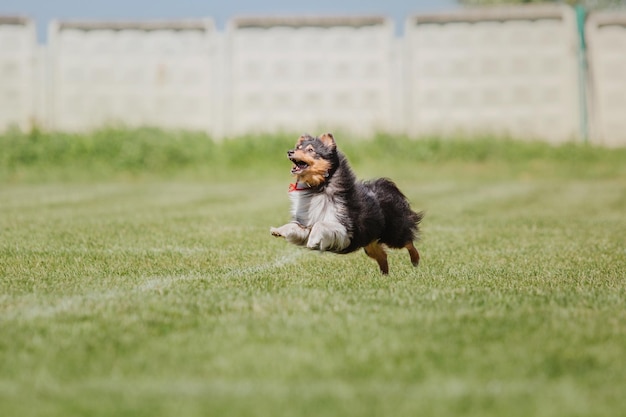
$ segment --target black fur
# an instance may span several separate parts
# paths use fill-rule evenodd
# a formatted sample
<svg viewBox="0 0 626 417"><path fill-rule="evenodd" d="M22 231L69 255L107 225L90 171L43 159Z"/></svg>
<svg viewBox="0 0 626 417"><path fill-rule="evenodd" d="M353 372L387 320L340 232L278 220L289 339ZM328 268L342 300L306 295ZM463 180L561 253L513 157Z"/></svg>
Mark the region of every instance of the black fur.
<svg viewBox="0 0 626 417"><path fill-rule="evenodd" d="M337 151L339 165L334 175L329 178L327 187L319 187L319 192L332 192L339 200L346 201L347 215L343 222L352 238L349 247L336 253L349 253L366 246L373 241L377 241L391 248L399 249L404 247L407 243L419 240L419 226L424 214L412 211L406 197L391 180L384 178L367 181L361 181L357 180L350 167L346 158L341 152Z"/></svg>

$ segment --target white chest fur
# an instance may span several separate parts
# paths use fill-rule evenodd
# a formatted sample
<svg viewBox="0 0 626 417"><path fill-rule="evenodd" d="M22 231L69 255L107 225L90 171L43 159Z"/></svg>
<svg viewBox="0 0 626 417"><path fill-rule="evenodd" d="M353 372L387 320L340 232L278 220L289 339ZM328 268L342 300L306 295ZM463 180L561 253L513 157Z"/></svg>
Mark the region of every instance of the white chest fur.
<svg viewBox="0 0 626 417"><path fill-rule="evenodd" d="M291 210L292 218L303 226L312 227L315 223L324 222L340 223L339 216L341 209L333 198L325 193L318 193L305 191L294 191L289 193L292 204Z"/></svg>
<svg viewBox="0 0 626 417"><path fill-rule="evenodd" d="M333 195L322 192L317 192L306 190L296 190L289 193L292 203L292 220L300 225L290 224L291 235L285 237L298 244L302 244L311 249L340 251L349 246L351 239L346 226L341 220L347 218L342 214L346 206ZM302 235L303 231L307 231L308 235Z"/></svg>

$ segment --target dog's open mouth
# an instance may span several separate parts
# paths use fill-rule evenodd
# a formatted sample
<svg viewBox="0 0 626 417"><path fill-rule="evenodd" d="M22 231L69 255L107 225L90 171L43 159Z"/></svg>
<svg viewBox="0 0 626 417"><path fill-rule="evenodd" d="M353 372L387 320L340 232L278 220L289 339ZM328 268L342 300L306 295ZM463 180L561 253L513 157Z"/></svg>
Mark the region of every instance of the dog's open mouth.
<svg viewBox="0 0 626 417"><path fill-rule="evenodd" d="M291 174L296 174L300 173L310 166L306 162L290 158L291 162L293 162L293 166L291 170Z"/></svg>

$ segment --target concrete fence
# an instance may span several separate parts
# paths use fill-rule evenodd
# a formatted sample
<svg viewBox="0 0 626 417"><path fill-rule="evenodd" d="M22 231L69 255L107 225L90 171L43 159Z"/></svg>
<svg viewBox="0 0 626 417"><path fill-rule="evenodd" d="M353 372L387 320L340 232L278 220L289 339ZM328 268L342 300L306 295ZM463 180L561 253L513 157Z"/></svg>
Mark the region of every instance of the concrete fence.
<svg viewBox="0 0 626 417"><path fill-rule="evenodd" d="M35 34L35 27L32 21L24 18L14 17L0 17L0 129L13 125L26 130L33 123L40 119L37 106L38 98L42 98L43 81L37 76L42 64L38 57Z"/></svg>
<svg viewBox="0 0 626 417"><path fill-rule="evenodd" d="M395 38L393 21L381 16L341 17L242 17L231 20L223 33L216 30L212 19L152 22L92 22L58 21L50 24L47 46L36 45L34 23L26 18L0 17L0 130L13 126L26 130L35 125L49 130L84 131L107 125L143 126L200 130L219 138L256 132L335 130L367 136L379 131L412 135L502 135L555 142L588 140L611 146L626 146L626 13L592 13L582 25L573 9L560 4L462 9L456 12L408 17L403 38Z"/></svg>

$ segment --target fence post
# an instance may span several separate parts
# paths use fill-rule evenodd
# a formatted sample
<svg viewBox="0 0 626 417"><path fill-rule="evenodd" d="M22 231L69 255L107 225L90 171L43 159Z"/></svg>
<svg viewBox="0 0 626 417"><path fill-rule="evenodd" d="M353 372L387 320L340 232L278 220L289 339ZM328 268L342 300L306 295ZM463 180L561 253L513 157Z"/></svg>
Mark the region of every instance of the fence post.
<svg viewBox="0 0 626 417"><path fill-rule="evenodd" d="M579 99L580 127L580 136L585 144L589 141L588 106L587 101L588 74L587 51L585 35L585 28L586 10L581 4L575 6L578 38L578 59Z"/></svg>

